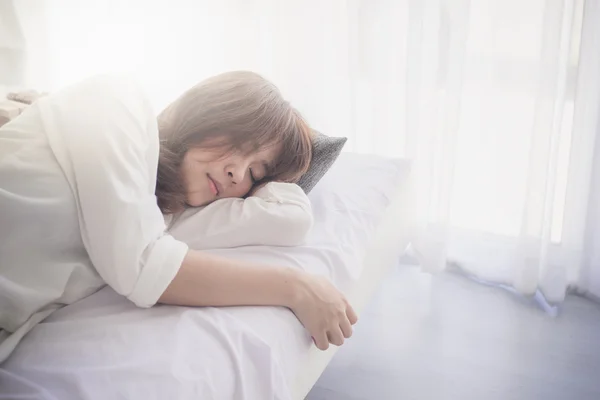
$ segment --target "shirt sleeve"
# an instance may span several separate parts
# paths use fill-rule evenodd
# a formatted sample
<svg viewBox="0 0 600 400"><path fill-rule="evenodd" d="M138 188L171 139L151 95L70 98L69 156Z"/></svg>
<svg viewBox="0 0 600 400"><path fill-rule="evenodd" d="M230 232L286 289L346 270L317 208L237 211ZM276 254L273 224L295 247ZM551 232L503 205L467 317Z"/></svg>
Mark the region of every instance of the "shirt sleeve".
<svg viewBox="0 0 600 400"><path fill-rule="evenodd" d="M245 199L235 198L221 199L203 208L189 209L173 220L169 229L170 234L197 250L227 248L251 245L295 246L303 243L313 224L313 217L309 199L299 186L290 183L270 182L260 189L252 196Z"/></svg>
<svg viewBox="0 0 600 400"><path fill-rule="evenodd" d="M50 144L73 190L79 217L80 228L84 245L94 267L106 283L140 307L149 307L155 304L175 276L188 249L186 245L165 233L164 219L157 204L154 192L158 157L158 133L154 113L141 91L131 80L112 77L96 77L38 101Z"/></svg>

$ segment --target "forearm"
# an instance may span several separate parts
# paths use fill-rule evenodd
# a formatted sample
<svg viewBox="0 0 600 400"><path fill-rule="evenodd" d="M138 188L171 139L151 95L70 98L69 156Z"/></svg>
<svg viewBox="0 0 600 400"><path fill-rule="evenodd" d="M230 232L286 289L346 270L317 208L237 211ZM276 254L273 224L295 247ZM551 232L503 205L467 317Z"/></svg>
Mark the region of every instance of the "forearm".
<svg viewBox="0 0 600 400"><path fill-rule="evenodd" d="M357 320L356 314L345 298L326 278L315 276L289 268L281 268L248 264L193 250L189 250L177 274L158 301L167 304L190 306L284 306L289 308L308 331L319 349L326 350L331 343L339 346L352 335L352 326Z"/></svg>
<svg viewBox="0 0 600 400"><path fill-rule="evenodd" d="M189 250L178 273L158 301L165 304L193 306L226 306L267 305L291 307L301 282L301 272L289 268L271 267L231 260L204 252Z"/></svg>

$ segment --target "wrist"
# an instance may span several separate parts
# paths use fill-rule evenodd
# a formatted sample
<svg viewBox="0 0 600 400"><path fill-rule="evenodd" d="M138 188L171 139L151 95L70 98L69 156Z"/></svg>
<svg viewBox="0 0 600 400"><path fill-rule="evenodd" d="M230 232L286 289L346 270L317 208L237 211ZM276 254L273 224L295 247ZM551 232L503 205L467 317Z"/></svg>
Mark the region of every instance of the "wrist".
<svg viewBox="0 0 600 400"><path fill-rule="evenodd" d="M284 272L285 291L283 303L284 306L294 310L302 300L303 294L305 292L304 288L306 285L306 273L292 268L286 268L282 271Z"/></svg>

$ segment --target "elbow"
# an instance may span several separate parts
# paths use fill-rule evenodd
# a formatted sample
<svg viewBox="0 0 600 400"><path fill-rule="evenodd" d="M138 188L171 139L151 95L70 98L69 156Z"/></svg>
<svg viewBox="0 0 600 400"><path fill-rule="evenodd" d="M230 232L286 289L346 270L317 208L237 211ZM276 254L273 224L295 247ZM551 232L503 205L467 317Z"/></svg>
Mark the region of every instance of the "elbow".
<svg viewBox="0 0 600 400"><path fill-rule="evenodd" d="M188 246L166 234L146 246L140 251L135 251L118 254L114 257L103 259L98 259L94 265L102 278L114 291L125 297L140 308L149 308L156 304L179 271L188 252Z"/></svg>

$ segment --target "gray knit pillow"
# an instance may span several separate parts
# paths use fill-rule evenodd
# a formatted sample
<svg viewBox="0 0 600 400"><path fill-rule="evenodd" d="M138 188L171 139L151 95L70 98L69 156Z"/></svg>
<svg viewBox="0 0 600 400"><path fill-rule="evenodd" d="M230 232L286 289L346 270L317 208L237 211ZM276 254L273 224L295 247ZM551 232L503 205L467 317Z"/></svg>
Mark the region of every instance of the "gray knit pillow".
<svg viewBox="0 0 600 400"><path fill-rule="evenodd" d="M330 137L315 131L313 139L312 159L308 170L300 179L297 184L308 194L331 167L337 159L348 139L344 137Z"/></svg>

